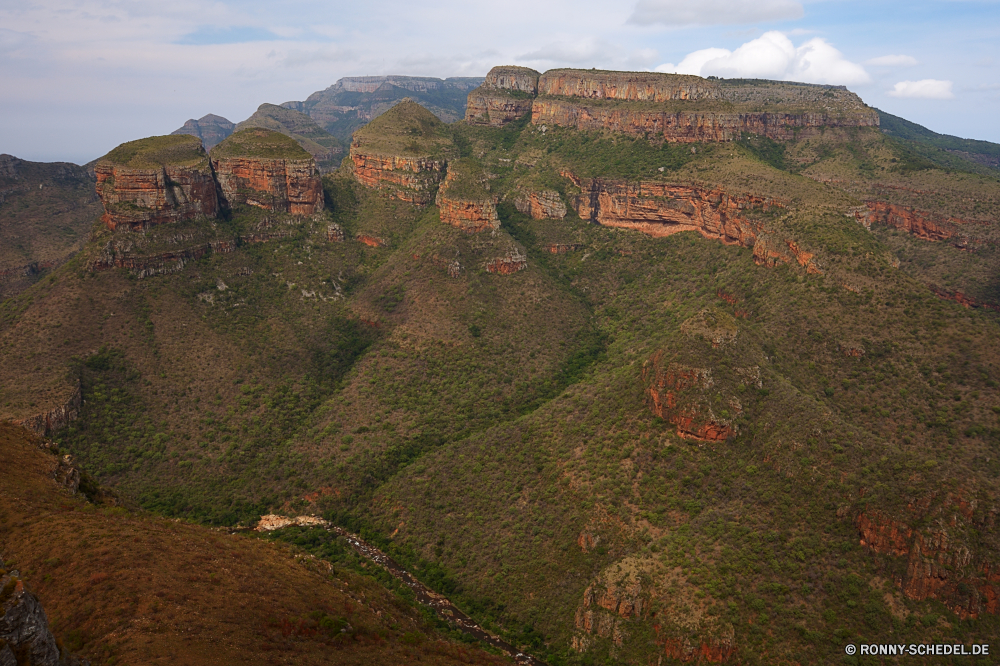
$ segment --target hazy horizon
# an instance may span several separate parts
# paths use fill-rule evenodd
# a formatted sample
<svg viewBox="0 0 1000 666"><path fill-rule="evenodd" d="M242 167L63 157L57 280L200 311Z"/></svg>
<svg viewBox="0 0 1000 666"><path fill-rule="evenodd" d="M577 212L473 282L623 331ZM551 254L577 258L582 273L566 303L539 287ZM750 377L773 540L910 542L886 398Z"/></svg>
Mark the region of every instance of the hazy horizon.
<svg viewBox="0 0 1000 666"><path fill-rule="evenodd" d="M301 100L347 76L396 75L437 77L484 76L494 64L522 64L542 71L558 67L659 71L846 85L870 105L949 135L1000 142L994 111L1000 96L1000 2L994 0L862 3L849 0L710 0L694 3L675 0L641 0L615 7L593 1L539 5L516 0L500 14L485 3L450 1L430 7L390 0L360 5L299 0L278 7L262 2L204 4L181 0L165 7L101 0L58 1L0 9L0 79L7 94L0 104L6 121L0 125L0 152L30 160L87 163L124 141L171 132L188 120L213 113L239 123L261 104Z"/></svg>

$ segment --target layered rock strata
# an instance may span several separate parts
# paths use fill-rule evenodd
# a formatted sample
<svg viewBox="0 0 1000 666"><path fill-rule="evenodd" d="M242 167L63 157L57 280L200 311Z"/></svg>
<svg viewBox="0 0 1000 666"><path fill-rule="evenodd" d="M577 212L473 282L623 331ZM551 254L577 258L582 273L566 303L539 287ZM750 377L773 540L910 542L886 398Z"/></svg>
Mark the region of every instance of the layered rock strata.
<svg viewBox="0 0 1000 666"><path fill-rule="evenodd" d="M864 208L859 207L851 210L856 220L870 230L873 223L902 230L925 240L934 241L951 241L957 246L963 248L968 247L968 240L958 238L959 228L965 225L975 224L974 222L954 217L948 217L882 201L867 201Z"/></svg>
<svg viewBox="0 0 1000 666"><path fill-rule="evenodd" d="M502 256L491 259L486 262L485 266L486 272L503 275L511 275L527 268L527 257L519 250L514 249Z"/></svg>
<svg viewBox="0 0 1000 666"><path fill-rule="evenodd" d="M366 154L361 147L352 145L350 155L354 175L359 182L367 187L381 191L391 198L418 205L428 205L434 201L436 188L445 175L446 162L442 160L394 155L384 155Z"/></svg>
<svg viewBox="0 0 1000 666"><path fill-rule="evenodd" d="M714 385L712 370L705 368L697 368L666 362L663 352L658 352L643 367L643 380L646 385L647 403L653 414L676 426L676 433L683 438L710 441L724 441L735 434L735 430L729 421L715 416L705 395Z"/></svg>
<svg viewBox="0 0 1000 666"><path fill-rule="evenodd" d="M474 233L498 229L501 224L496 210L497 198L489 193L488 182L484 185L476 180L475 173L471 167L460 161L449 166L446 177L437 194L435 202L440 210L440 218L443 223L456 227L467 233Z"/></svg>
<svg viewBox="0 0 1000 666"><path fill-rule="evenodd" d="M468 94L465 119L471 124L495 126L499 127L530 114L533 100L538 90L539 72L528 68L512 66L499 66L491 69L482 85Z"/></svg>
<svg viewBox="0 0 1000 666"><path fill-rule="evenodd" d="M580 190L580 194L570 198L570 204L582 219L604 226L636 230L655 237L663 237L686 231L696 231L704 237L752 249L755 262L766 266L795 262L814 273L819 272L814 255L805 251L793 240L777 238L760 223L749 220L745 214L751 209L766 210L785 207L783 203L774 199L747 194L732 195L719 188L707 188L654 181L631 182L607 179L581 179L568 172L563 172Z"/></svg>
<svg viewBox="0 0 1000 666"><path fill-rule="evenodd" d="M566 215L567 209L558 192L542 189L544 190L533 190L519 193L514 200L515 208L520 212L530 216L534 219L563 219Z"/></svg>
<svg viewBox="0 0 1000 666"><path fill-rule="evenodd" d="M299 216L308 216L322 211L324 207L322 184L313 159L294 160L290 159L271 159L248 157L229 157L211 160L224 199L230 207L242 204L277 212L284 212Z"/></svg>
<svg viewBox="0 0 1000 666"><path fill-rule="evenodd" d="M958 497L947 497L943 505L942 516L947 522L936 528L917 529L881 511L861 511L855 520L862 546L876 553L906 560L906 572L893 578L905 597L916 600L935 599L946 605L962 619L975 618L985 613L994 614L1000 613L1000 564L974 556L964 544L950 536L949 532L957 532L954 528L974 522L975 503L965 501ZM916 508L911 504L911 513Z"/></svg>
<svg viewBox="0 0 1000 666"><path fill-rule="evenodd" d="M97 190L106 211L101 219L109 229L114 230L121 227L139 231L154 225L176 222L204 217L216 217L218 210L216 183L210 170L202 166L194 167L169 165L156 167L138 168L117 165L107 162L98 162L94 168L97 181Z"/></svg>

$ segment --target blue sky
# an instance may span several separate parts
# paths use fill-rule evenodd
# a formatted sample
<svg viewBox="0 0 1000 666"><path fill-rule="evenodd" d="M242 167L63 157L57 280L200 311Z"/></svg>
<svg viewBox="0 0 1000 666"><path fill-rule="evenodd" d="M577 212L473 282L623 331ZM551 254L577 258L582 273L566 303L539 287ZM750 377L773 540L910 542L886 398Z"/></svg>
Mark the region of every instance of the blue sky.
<svg viewBox="0 0 1000 666"><path fill-rule="evenodd" d="M189 118L215 113L240 122L262 103L300 100L345 76L383 74L482 76L495 64L524 64L540 70L568 66L754 76L846 84L872 105L945 133L1000 142L1000 0L955 0L932 2L825 0L633 0L612 4L605 0L480 2L476 0L342 2L338 0L284 2L189 0L154 3L119 0L45 0L33 3L0 2L0 151L38 161L91 161L123 141L173 131Z"/></svg>

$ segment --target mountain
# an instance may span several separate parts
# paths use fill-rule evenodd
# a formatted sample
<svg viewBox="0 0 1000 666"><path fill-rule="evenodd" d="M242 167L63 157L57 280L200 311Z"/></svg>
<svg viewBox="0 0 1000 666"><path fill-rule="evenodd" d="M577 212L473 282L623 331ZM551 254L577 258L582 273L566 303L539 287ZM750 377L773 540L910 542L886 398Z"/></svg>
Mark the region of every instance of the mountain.
<svg viewBox="0 0 1000 666"><path fill-rule="evenodd" d="M40 163L25 161L9 155L0 155L0 299L16 294L36 282L57 266L65 262L82 247L94 219L100 215L101 205L94 191L94 176L91 169L68 163Z"/></svg>
<svg viewBox="0 0 1000 666"><path fill-rule="evenodd" d="M466 119L448 124L413 100L401 101L355 132L342 167L319 178L311 156L283 134L249 127L207 153L189 141L157 136L122 145L97 163L105 215L76 259L0 306L0 416L50 436L91 478L147 511L210 526L250 525L266 514L318 515L365 538L491 631L549 663L823 663L841 661L847 644L988 644L999 632L1000 399L999 180L982 164L882 132L880 113L844 87L630 72L499 67L469 92ZM289 527L273 535L334 564L324 527ZM44 547L45 539L24 535L11 542ZM87 657L111 640L95 638ZM388 580L372 565L368 580Z"/></svg>
<svg viewBox="0 0 1000 666"><path fill-rule="evenodd" d="M77 664L65 651L81 653L93 663L146 663L167 657L176 663L263 664L278 660L306 664L381 664L417 659L430 664L489 663L499 660L440 635L413 605L362 574L363 568L340 543L331 548L342 557L333 567L287 545L248 533L221 532L133 511L99 492L89 479L80 477L71 460L20 428L0 423L0 489L3 560L0 564L0 637L0 660L11 647L20 660L3 663ZM30 661L21 650L28 644L33 649ZM47 615L55 636L44 627Z"/></svg>
<svg viewBox="0 0 1000 666"><path fill-rule="evenodd" d="M337 167L342 157L343 147L340 141L317 125L309 116L294 110L270 104L262 104L251 117L237 124L236 131L251 127L260 127L280 132L291 137L313 156L320 170L325 172Z"/></svg>
<svg viewBox="0 0 1000 666"><path fill-rule="evenodd" d="M940 149L993 169L1000 169L1000 144L939 134L920 125L879 110L881 131L894 137L921 145Z"/></svg>
<svg viewBox="0 0 1000 666"><path fill-rule="evenodd" d="M235 125L226 118L212 114L208 114L197 120L189 119L181 127L170 134L175 135L185 134L198 137L207 151L230 135L235 130Z"/></svg>
<svg viewBox="0 0 1000 666"><path fill-rule="evenodd" d="M281 106L307 114L323 128L345 143L349 142L353 132L385 111L404 98L410 98L422 105L445 122L453 122L464 117L467 93L482 82L481 78L466 78L456 77L444 79L425 77L390 76L344 77L325 90L313 93L303 102L286 102Z"/></svg>

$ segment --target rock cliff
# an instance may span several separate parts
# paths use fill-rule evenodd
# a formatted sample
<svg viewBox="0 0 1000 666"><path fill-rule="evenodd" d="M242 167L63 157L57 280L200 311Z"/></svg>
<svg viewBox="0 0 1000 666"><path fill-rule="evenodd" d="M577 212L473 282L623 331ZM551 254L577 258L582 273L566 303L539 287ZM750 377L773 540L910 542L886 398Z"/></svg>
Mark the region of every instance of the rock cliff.
<svg viewBox="0 0 1000 666"><path fill-rule="evenodd" d="M735 427L732 422L732 415L743 412L738 402L731 398L729 406L731 410L730 419L714 414L709 393L715 384L711 369L685 366L668 361L662 351L657 353L643 366L643 380L646 386L647 404L654 414L675 426L679 437L709 441L724 441L735 434Z"/></svg>
<svg viewBox="0 0 1000 666"><path fill-rule="evenodd" d="M145 229L153 225L214 216L219 212L216 185L207 156L198 138L188 135L173 135L143 139L123 144L99 160L94 167L97 183L97 191L105 210L102 220L112 230L122 227L134 230Z"/></svg>
<svg viewBox="0 0 1000 666"><path fill-rule="evenodd" d="M563 219L566 215L567 209L558 192L546 189L520 191L515 194L514 201L515 209L535 219Z"/></svg>
<svg viewBox="0 0 1000 666"><path fill-rule="evenodd" d="M208 114L199 119L189 119L181 127L170 134L175 135L180 135L184 134L198 137L206 150L209 150L232 134L235 128L234 124L226 118L212 114Z"/></svg>
<svg viewBox="0 0 1000 666"><path fill-rule="evenodd" d="M39 435L44 436L49 435L65 426L78 417L82 403L82 386L78 383L70 398L63 406L54 408L44 413L18 421L18 424Z"/></svg>
<svg viewBox="0 0 1000 666"><path fill-rule="evenodd" d="M710 188L653 181L632 182L608 179L581 179L568 172L563 172L580 190L579 194L570 198L570 204L581 218L605 226L637 230L655 237L663 237L685 231L696 231L704 237L753 249L754 260L761 265L773 266L782 263L798 263L811 272L820 272L813 254L805 251L794 240L777 238L763 223L750 220L747 215L753 208L763 211L785 207L783 203L774 199L747 194L730 194L720 188Z"/></svg>
<svg viewBox="0 0 1000 666"><path fill-rule="evenodd" d="M934 241L942 241L954 239L958 235L959 227L975 223L954 217L948 217L882 201L867 201L864 208L853 209L853 213L856 219L869 230L872 224L878 224L906 231L922 239Z"/></svg>
<svg viewBox="0 0 1000 666"><path fill-rule="evenodd" d="M987 529L996 519L995 513L976 512L976 503L955 494L946 497L934 511L928 510L929 502L911 502L908 508L916 522L930 523L926 528L915 528L883 511L869 510L860 512L855 519L861 545L873 552L906 560L905 572L894 577L894 581L906 597L916 600L933 599L941 601L961 618L975 618L985 613L1000 614L1000 564L973 554L960 537L964 528L972 526L979 530Z"/></svg>
<svg viewBox="0 0 1000 666"><path fill-rule="evenodd" d="M18 666L22 664L38 666L86 666L89 662L73 657L61 650L50 628L47 617L38 600L25 586L17 570L8 571L0 559L0 666Z"/></svg>
<svg viewBox="0 0 1000 666"><path fill-rule="evenodd" d="M528 68L513 66L499 66L491 69L482 85L468 94L465 118L470 124L489 125L498 127L528 115L531 111L533 99L538 91L539 72Z"/></svg>
<svg viewBox="0 0 1000 666"><path fill-rule="evenodd" d="M411 100L404 100L355 133L350 149L350 157L354 176L362 185L382 191L388 197L420 205L430 204L434 201L436 188L445 175L446 164L458 153L443 123L431 113Z"/></svg>
<svg viewBox="0 0 1000 666"><path fill-rule="evenodd" d="M277 212L284 212L299 216L306 216L322 211L324 206L322 185L313 157L288 136L275 131L259 128L250 128L236 132L211 151L212 165L224 199L229 206L247 205Z"/></svg>
<svg viewBox="0 0 1000 666"><path fill-rule="evenodd" d="M439 189L435 202L439 208L441 221L469 233L493 230L499 228L500 223L496 208L499 199L490 191L489 174L473 161L468 159L452 161L448 166L446 177Z"/></svg>

